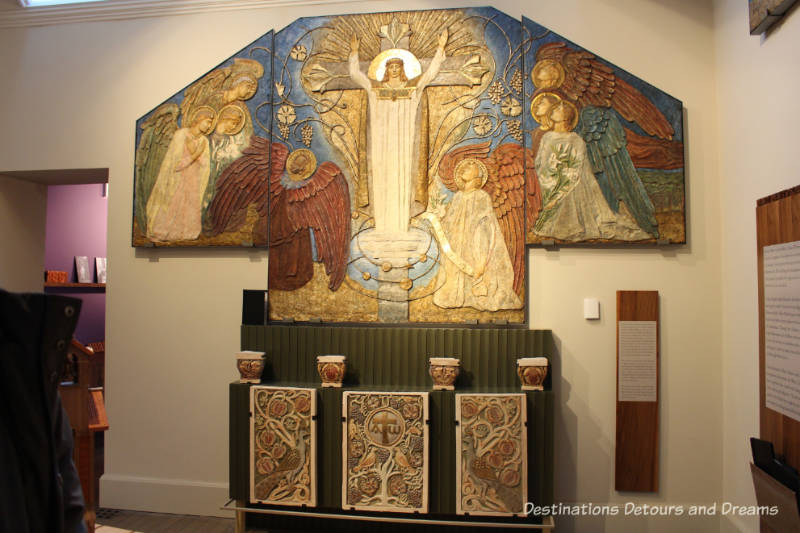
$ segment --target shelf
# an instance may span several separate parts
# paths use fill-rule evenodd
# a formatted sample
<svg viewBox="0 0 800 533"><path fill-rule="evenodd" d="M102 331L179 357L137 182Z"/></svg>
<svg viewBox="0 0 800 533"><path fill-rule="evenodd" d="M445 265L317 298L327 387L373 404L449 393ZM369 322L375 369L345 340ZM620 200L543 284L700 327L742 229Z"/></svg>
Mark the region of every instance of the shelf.
<svg viewBox="0 0 800 533"><path fill-rule="evenodd" d="M96 288L105 289L106 285L105 283L65 283L49 282L45 282L43 287L50 288Z"/></svg>

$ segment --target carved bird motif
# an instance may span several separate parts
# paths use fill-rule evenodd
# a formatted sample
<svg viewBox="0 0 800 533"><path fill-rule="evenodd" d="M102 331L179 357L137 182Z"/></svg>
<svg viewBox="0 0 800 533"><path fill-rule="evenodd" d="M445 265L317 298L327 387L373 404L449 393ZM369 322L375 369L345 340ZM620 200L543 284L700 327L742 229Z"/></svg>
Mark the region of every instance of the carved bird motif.
<svg viewBox="0 0 800 533"><path fill-rule="evenodd" d="M306 448L305 440L301 439L297 447L289 450L280 460L276 466L275 470L264 479L257 483L255 489L255 495L257 499L266 500L283 479L291 479L294 475L294 471L299 470L303 466Z"/></svg>
<svg viewBox="0 0 800 533"><path fill-rule="evenodd" d="M406 455L398 448L395 451L395 460L398 465L404 469L408 469L412 468Z"/></svg>
<svg viewBox="0 0 800 533"><path fill-rule="evenodd" d="M368 453L353 469L354 473L368 468L374 465L376 460L375 449L371 449Z"/></svg>

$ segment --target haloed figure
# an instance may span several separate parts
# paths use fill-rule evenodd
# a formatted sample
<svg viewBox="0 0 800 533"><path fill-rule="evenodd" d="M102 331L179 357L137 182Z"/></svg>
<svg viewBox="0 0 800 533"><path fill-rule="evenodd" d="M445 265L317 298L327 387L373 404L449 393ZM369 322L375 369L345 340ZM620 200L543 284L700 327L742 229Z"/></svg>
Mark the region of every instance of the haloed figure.
<svg viewBox="0 0 800 533"><path fill-rule="evenodd" d="M162 163L152 192L147 203L147 237L154 241L197 240L202 228L202 203L210 173L210 157L209 142L206 136L214 130L216 114L212 108L202 105L191 114L190 126L179 129L175 132Z"/></svg>
<svg viewBox="0 0 800 533"><path fill-rule="evenodd" d="M521 307L521 301L513 289L514 271L502 231L493 208L492 197L482 189L488 179L487 167L478 159L468 158L458 163L454 171L455 182L458 188L447 208L442 224L453 254L446 254L439 276L444 277L444 283L434 295L434 303L440 307L449 308L473 307L478 310L516 309Z"/></svg>

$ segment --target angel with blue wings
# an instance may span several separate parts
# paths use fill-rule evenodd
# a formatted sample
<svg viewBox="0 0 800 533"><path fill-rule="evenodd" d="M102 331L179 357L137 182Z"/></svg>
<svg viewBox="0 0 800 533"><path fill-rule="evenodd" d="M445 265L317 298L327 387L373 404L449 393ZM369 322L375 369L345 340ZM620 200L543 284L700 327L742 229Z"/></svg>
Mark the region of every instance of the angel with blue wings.
<svg viewBox="0 0 800 533"><path fill-rule="evenodd" d="M654 146L670 141L674 132L669 122L653 103L632 86L616 76L611 68L603 64L589 52L570 48L563 42L545 44L538 49L531 77L537 89L531 104L531 114L540 126L534 131L532 146L537 147L535 167L542 193L540 213L532 229L536 234L571 242L596 239L632 241L651 240L660 237L654 207L640 178L628 150L628 137L636 134L623 127L618 116L635 123L649 136L645 140Z"/></svg>

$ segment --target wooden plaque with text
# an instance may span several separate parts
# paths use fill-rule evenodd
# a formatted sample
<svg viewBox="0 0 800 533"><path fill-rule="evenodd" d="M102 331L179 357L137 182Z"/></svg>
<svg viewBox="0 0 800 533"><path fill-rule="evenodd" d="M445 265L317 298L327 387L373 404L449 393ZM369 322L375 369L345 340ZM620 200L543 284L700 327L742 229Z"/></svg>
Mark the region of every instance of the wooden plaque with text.
<svg viewBox="0 0 800 533"><path fill-rule="evenodd" d="M764 246L800 241L800 186L757 200L756 214L759 322L759 395L760 417L760 438L772 442L776 455L783 455L787 464L795 468L800 467L800 422L766 407L765 352L765 310L764 273Z"/></svg>
<svg viewBox="0 0 800 533"><path fill-rule="evenodd" d="M659 425L659 383L660 379L659 330L659 300L657 291L617 291L617 388L616 421L615 484L615 490L620 491L654 492L658 491ZM622 321L655 321L655 401L620 401L620 325Z"/></svg>

